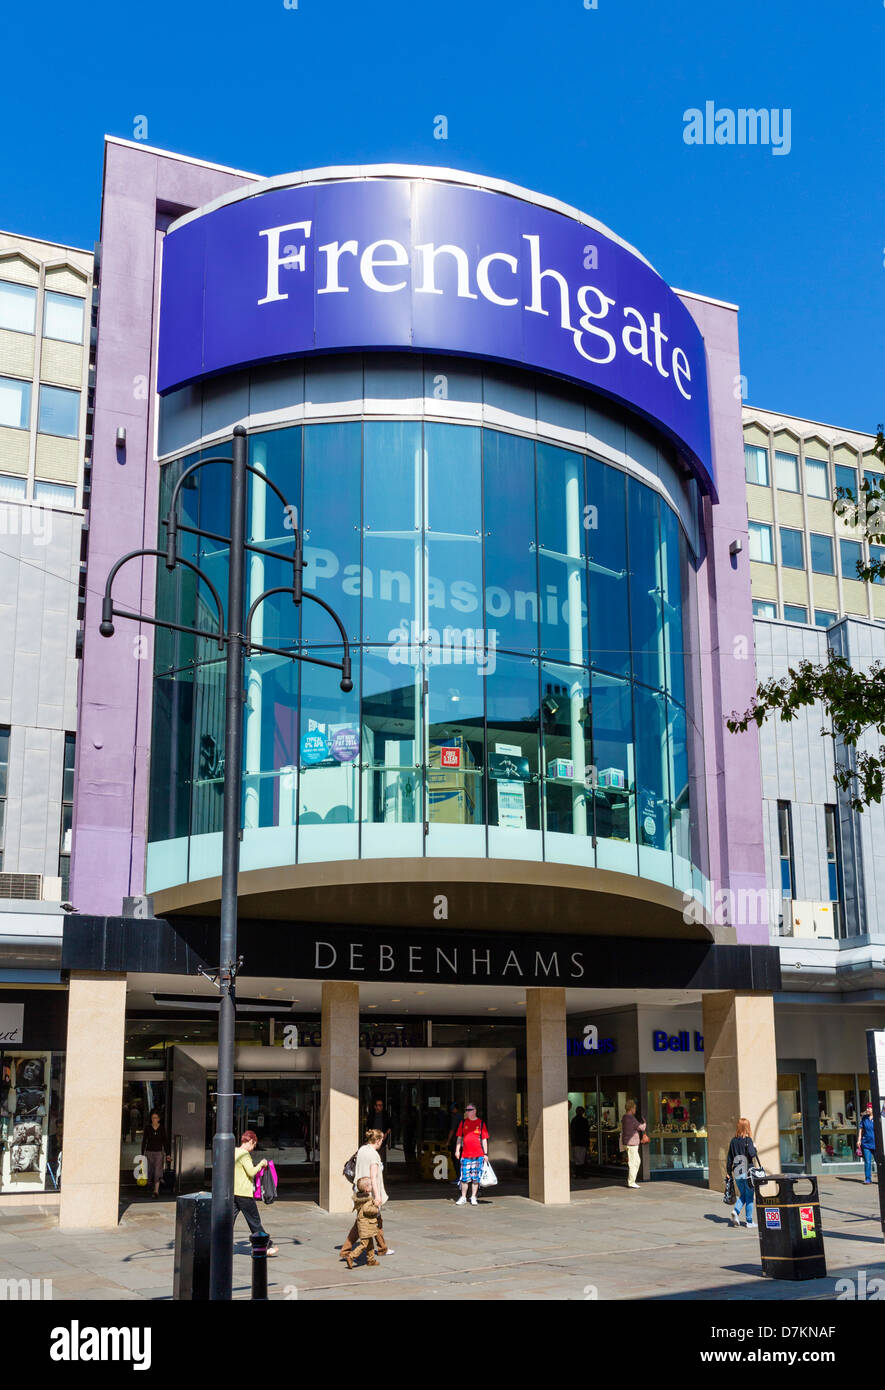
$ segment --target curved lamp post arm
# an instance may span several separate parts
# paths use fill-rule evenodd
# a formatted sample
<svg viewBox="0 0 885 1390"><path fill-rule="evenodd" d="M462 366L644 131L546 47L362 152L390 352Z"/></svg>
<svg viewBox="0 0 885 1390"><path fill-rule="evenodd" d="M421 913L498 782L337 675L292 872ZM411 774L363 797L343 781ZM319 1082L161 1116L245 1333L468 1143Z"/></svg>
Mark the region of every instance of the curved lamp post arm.
<svg viewBox="0 0 885 1390"><path fill-rule="evenodd" d="M344 649L341 663L322 663L341 670L342 676L339 689L348 694L353 688L351 668L350 646L343 625L334 610L323 600L312 594L302 596L318 603L331 615L339 629ZM252 645L250 640L252 620L256 610L264 600L277 593L293 595L294 591L292 586L278 586L265 591L253 601L246 618L244 636L247 658L251 655Z"/></svg>
<svg viewBox="0 0 885 1390"><path fill-rule="evenodd" d="M208 465L223 463L230 466L231 458L224 456L214 456L196 462L185 469L174 486L168 511L163 523L166 527L167 537L167 546L165 556L167 569L173 570L178 559L177 547L178 521L177 509L180 492L187 478L196 471ZM246 463L246 470L258 478L275 493L281 502L285 514L290 514L291 506L278 486L255 466ZM293 527L293 535L296 547L296 576L298 572L298 562L300 557L301 547L299 531L297 527Z"/></svg>
<svg viewBox="0 0 885 1390"><path fill-rule="evenodd" d="M128 553L117 561L109 571L102 603L102 617L99 629L102 636L111 637L114 633L113 615L128 617L141 621L153 621L138 614L131 614L114 608L112 593L113 582L119 570L129 561L135 558L148 556L163 557L165 552L155 549L143 549ZM221 651L224 646L224 621L222 601L216 588L208 576L190 561L178 556L177 563L188 567L207 585L215 601L218 617L218 633L207 631L201 633L199 629L185 629L199 635L216 638Z"/></svg>

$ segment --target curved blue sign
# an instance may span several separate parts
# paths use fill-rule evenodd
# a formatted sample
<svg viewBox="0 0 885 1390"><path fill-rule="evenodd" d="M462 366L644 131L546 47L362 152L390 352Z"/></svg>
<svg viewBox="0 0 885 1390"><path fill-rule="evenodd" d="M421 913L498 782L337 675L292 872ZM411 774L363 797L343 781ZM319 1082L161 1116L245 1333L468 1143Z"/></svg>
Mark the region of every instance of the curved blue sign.
<svg viewBox="0 0 885 1390"><path fill-rule="evenodd" d="M716 496L711 456L705 347L701 333L685 306L651 267L617 240L560 212L502 193L422 178L381 177L348 179L267 190L222 205L171 230L164 240L158 371L159 393L238 367L313 352L395 349L456 354L510 362L586 385L629 406L662 428L693 464L705 488Z"/></svg>

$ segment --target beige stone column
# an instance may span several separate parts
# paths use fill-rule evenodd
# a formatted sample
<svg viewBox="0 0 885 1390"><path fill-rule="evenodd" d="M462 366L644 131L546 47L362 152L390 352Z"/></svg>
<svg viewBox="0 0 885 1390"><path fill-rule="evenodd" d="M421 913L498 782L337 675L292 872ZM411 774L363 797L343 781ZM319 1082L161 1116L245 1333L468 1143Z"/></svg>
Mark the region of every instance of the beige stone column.
<svg viewBox="0 0 885 1390"><path fill-rule="evenodd" d="M72 971L69 983L67 1039L65 1064L62 1151L62 1175L59 1224L62 1229L117 1227L118 1222L126 994L126 975Z"/></svg>
<svg viewBox="0 0 885 1390"><path fill-rule="evenodd" d="M526 990L527 1070L527 1109L529 1144L529 1169L530 1199L547 1204L568 1203L570 1199L570 1170L569 1159L565 991L560 988L530 988Z"/></svg>
<svg viewBox="0 0 885 1390"><path fill-rule="evenodd" d="M329 1212L352 1212L352 1191L342 1175L342 1167L357 1147L359 1134L359 986L352 983L323 982L322 991L321 1040L321 1095L319 1206Z"/></svg>
<svg viewBox="0 0 885 1390"><path fill-rule="evenodd" d="M721 1191L724 1185L726 1155L738 1118L748 1118L762 1165L770 1172L780 1170L777 1106L777 1068L773 997L769 994L723 991L703 994L703 1019L706 1097L710 1188Z"/></svg>

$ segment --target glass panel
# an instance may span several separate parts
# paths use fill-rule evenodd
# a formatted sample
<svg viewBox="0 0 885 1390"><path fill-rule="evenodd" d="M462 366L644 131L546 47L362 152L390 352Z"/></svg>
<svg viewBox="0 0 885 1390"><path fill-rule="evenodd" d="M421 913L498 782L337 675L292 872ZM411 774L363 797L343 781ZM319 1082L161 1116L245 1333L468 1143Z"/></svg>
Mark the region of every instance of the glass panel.
<svg viewBox="0 0 885 1390"><path fill-rule="evenodd" d="M31 383L10 378L0 377L0 426L25 429L29 427L31 391Z"/></svg>
<svg viewBox="0 0 885 1390"><path fill-rule="evenodd" d="M837 618L837 613L826 610L815 610L815 625L826 628L833 624Z"/></svg>
<svg viewBox="0 0 885 1390"><path fill-rule="evenodd" d="M631 644L633 652L634 677L645 684L661 690L664 684L664 643L660 554L659 500L651 490L629 477L628 482L628 531L629 537Z"/></svg>
<svg viewBox="0 0 885 1390"><path fill-rule="evenodd" d="M885 547L870 544L869 549L869 557L871 565L881 565L885 557ZM870 583L879 584L883 582L883 578L882 573L872 576Z"/></svg>
<svg viewBox="0 0 885 1390"><path fill-rule="evenodd" d="M363 640L377 642L411 640L422 626L421 548L423 455L420 422L367 422L364 426L364 456L363 505L364 513Z"/></svg>
<svg viewBox="0 0 885 1390"><path fill-rule="evenodd" d="M587 461L587 483L586 542L588 557L591 659L592 666L619 676L629 676L631 672L629 633L629 580L627 558L626 506L626 476L620 471L590 457Z"/></svg>
<svg viewBox="0 0 885 1390"><path fill-rule="evenodd" d="M811 533L810 540L811 563L813 572L831 575L835 574L832 537Z"/></svg>
<svg viewBox="0 0 885 1390"><path fill-rule="evenodd" d="M592 832L592 806L589 817L585 771L592 763L592 740L590 734L589 686L587 672L579 667L544 662L541 675L542 688L541 709L544 738L545 804L545 829L555 832L582 835Z"/></svg>
<svg viewBox="0 0 885 1390"><path fill-rule="evenodd" d="M686 638L690 638L688 605L684 604L680 573L680 548L684 544L678 519L668 506L661 505L661 569L663 584L663 616L665 641L666 687L672 698L684 705L686 697L685 662Z"/></svg>
<svg viewBox="0 0 885 1390"><path fill-rule="evenodd" d="M589 1166L597 1167L599 1163L599 1093L596 1089L579 1091L570 1089L568 1093L570 1141L572 1163L577 1176Z"/></svg>
<svg viewBox="0 0 885 1390"><path fill-rule="evenodd" d="M8 475L0 475L0 500L4 501L21 500L27 496L27 478Z"/></svg>
<svg viewBox="0 0 885 1390"><path fill-rule="evenodd" d="M835 480L836 488L848 490L856 498L858 494L858 480L857 469L836 463L835 468Z"/></svg>
<svg viewBox="0 0 885 1390"><path fill-rule="evenodd" d="M580 455L548 445L537 444L538 527L541 624L541 648L547 656L574 664L583 664L587 660L584 543L585 527L583 460Z"/></svg>
<svg viewBox="0 0 885 1390"><path fill-rule="evenodd" d="M36 481L34 485L34 497L35 501L60 507L71 508L76 504L76 488L55 483Z"/></svg>
<svg viewBox="0 0 885 1390"><path fill-rule="evenodd" d="M779 1075L777 1081L781 1163L791 1165L802 1164L804 1160L804 1150L799 1075Z"/></svg>
<svg viewBox="0 0 885 1390"><path fill-rule="evenodd" d="M767 601L753 600L753 615L757 617L772 619L776 619L777 615L777 607L775 603Z"/></svg>
<svg viewBox="0 0 885 1390"><path fill-rule="evenodd" d="M767 487L769 482L768 463L768 450L763 447L744 444L746 482Z"/></svg>
<svg viewBox="0 0 885 1390"><path fill-rule="evenodd" d="M749 524L749 551L750 559L757 562L772 563L773 556L772 547L772 534L771 527L762 523L751 522Z"/></svg>
<svg viewBox="0 0 885 1390"><path fill-rule="evenodd" d="M474 428L428 423L424 432L427 478L427 591L426 638L432 645L445 647L453 659L482 660L484 636L482 608L482 523L481 434Z"/></svg>
<svg viewBox="0 0 885 1390"><path fill-rule="evenodd" d="M536 830L540 827L538 798L540 738L539 733L539 666L536 660L498 656L495 673L486 680L487 708L487 751L489 824L503 829Z"/></svg>
<svg viewBox="0 0 885 1390"><path fill-rule="evenodd" d="M340 673L329 668L308 664L302 666L300 735L297 760L300 767L299 825L335 825L355 823L358 818L358 791L361 745L358 719L360 664L357 656L353 670L354 690L346 694L340 691ZM278 823L292 824L286 774L291 768L281 767L280 806L285 808L287 819ZM280 740L280 718L275 721L274 738ZM339 652L332 652L328 659L337 659Z"/></svg>
<svg viewBox="0 0 885 1390"><path fill-rule="evenodd" d="M417 823L423 820L423 801L419 766L422 760L420 723L422 666L399 660L397 647L381 650L364 650L362 660L361 762L363 770L362 820L374 823Z"/></svg>
<svg viewBox="0 0 885 1390"><path fill-rule="evenodd" d="M153 842L187 837L190 821L191 771L193 721L194 671L186 670L175 676L156 675L154 681L149 820L149 838ZM157 572L164 572L161 564Z"/></svg>
<svg viewBox="0 0 885 1390"><path fill-rule="evenodd" d="M224 723L226 683L224 662L220 660L202 664L194 671L194 740L192 780L191 835L201 835L222 831L222 807L224 780Z"/></svg>
<svg viewBox="0 0 885 1390"><path fill-rule="evenodd" d="M855 1142L857 1133L855 1075L851 1074L818 1074L818 1099L821 1135L821 1155L823 1164L856 1163Z"/></svg>
<svg viewBox="0 0 885 1390"><path fill-rule="evenodd" d="M83 335L84 299L47 290L44 297L44 319L43 332L45 337L77 344L82 343Z"/></svg>
<svg viewBox="0 0 885 1390"><path fill-rule="evenodd" d="M804 538L802 532L794 529L781 527L780 532L781 558L784 567L803 569L805 565L804 556Z"/></svg>
<svg viewBox="0 0 885 1390"><path fill-rule="evenodd" d="M807 491L809 495L825 499L829 499L828 463L824 460L818 460L806 457L805 466Z"/></svg>
<svg viewBox="0 0 885 1390"><path fill-rule="evenodd" d="M636 806L638 837L641 851L645 848L661 851L670 851L670 797L668 771L668 748L665 701L662 695L637 686L634 692L636 732ZM643 872L643 857L640 851L640 872ZM646 871L651 875L653 870L649 867ZM646 861L650 865L655 861Z"/></svg>
<svg viewBox="0 0 885 1390"><path fill-rule="evenodd" d="M668 726L669 779L671 791L671 829L676 877L676 886L687 890L691 885L691 857L692 845L691 832L692 810L689 771L687 722L684 710L669 700L667 704Z"/></svg>
<svg viewBox="0 0 885 1390"><path fill-rule="evenodd" d="M784 619L791 622L806 623L808 616L807 610L804 606L784 604Z"/></svg>
<svg viewBox="0 0 885 1390"><path fill-rule="evenodd" d="M535 545L534 445L530 440L489 430L483 430L483 490L486 545L485 608L488 634L497 633L497 648L535 653L538 649L538 584Z"/></svg>
<svg viewBox="0 0 885 1390"><path fill-rule="evenodd" d="M304 441L304 500L305 556L310 562L305 573L305 588L335 608L351 641L359 641L361 580L360 563L360 497L361 425L356 421L306 427ZM303 629L305 643L335 644L340 640L335 623L316 603L304 604ZM369 574L362 575L364 584L374 593Z"/></svg>
<svg viewBox="0 0 885 1390"><path fill-rule="evenodd" d="M857 567L862 561L862 548L859 542L843 539L839 540L841 568L843 578L848 579L858 580Z"/></svg>
<svg viewBox="0 0 885 1390"><path fill-rule="evenodd" d="M78 433L80 402L80 392L51 386L41 385L39 395L38 432L69 438L76 438Z"/></svg>
<svg viewBox="0 0 885 1390"><path fill-rule="evenodd" d="M780 451L775 452L775 474L778 489L795 492L799 492L799 481L798 456L794 454Z"/></svg>
<svg viewBox="0 0 885 1390"><path fill-rule="evenodd" d="M427 819L431 825L484 825L482 769L484 764L484 677L476 667L433 664L428 667L428 710Z"/></svg>
<svg viewBox="0 0 885 1390"><path fill-rule="evenodd" d="M597 837L635 843L636 839L634 802L636 777L631 688L629 682L595 672L592 676L592 755L590 760L594 769L592 777L592 801L594 816L594 832Z"/></svg>
<svg viewBox="0 0 885 1390"><path fill-rule="evenodd" d="M0 281L0 329L33 334L35 325L36 288L5 281Z"/></svg>

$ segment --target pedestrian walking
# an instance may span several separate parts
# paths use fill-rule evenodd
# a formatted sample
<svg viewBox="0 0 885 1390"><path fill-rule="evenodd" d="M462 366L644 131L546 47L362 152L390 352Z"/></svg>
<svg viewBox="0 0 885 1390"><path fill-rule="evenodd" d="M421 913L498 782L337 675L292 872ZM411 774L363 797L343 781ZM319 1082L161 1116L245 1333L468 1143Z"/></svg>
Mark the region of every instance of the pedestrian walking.
<svg viewBox="0 0 885 1390"><path fill-rule="evenodd" d="M148 1185L153 1187L153 1198L158 1199L160 1184L166 1164L171 1161L171 1152L166 1131L158 1111L154 1110L150 1113L149 1125L145 1128L142 1139L141 1152L146 1161Z"/></svg>
<svg viewBox="0 0 885 1390"><path fill-rule="evenodd" d="M489 1133L485 1125L478 1116L475 1105L467 1104L464 1111L464 1117L458 1128L455 1158L460 1161L460 1195L455 1205L460 1206L467 1204L467 1188L471 1188L469 1201L471 1205L477 1205L477 1193L484 1163L488 1152Z"/></svg>
<svg viewBox="0 0 885 1390"><path fill-rule="evenodd" d="M868 1102L861 1116L858 1129L856 1153L858 1157L862 1157L864 1164L864 1184L870 1184L872 1180L872 1166L875 1161L875 1129L872 1102Z"/></svg>
<svg viewBox="0 0 885 1390"><path fill-rule="evenodd" d="M235 1151L234 1188L234 1199L236 1210L244 1215L251 1234L267 1234L263 1226L254 1194L254 1181L267 1165L267 1160L261 1160L257 1165L252 1162L251 1155L257 1144L257 1136L254 1131L246 1130L241 1137L240 1145ZM267 1251L267 1256L277 1256L277 1247L271 1244Z"/></svg>
<svg viewBox="0 0 885 1390"><path fill-rule="evenodd" d="M745 1213L746 1228L754 1229L753 1212L755 1191L750 1174L751 1168L759 1166L758 1154L752 1138L750 1122L745 1118L740 1118L737 1124L736 1133L730 1142L726 1164L727 1175L733 1178L736 1186L737 1194L731 1218L731 1224L734 1228L740 1225L739 1217L743 1209Z"/></svg>
<svg viewBox="0 0 885 1390"><path fill-rule="evenodd" d="M384 1102L381 1098L376 1098L372 1107L367 1114L366 1123L366 1130L373 1129L381 1131L383 1137L380 1149L380 1160L382 1164L386 1162L387 1148L391 1138L391 1118L385 1107Z"/></svg>
<svg viewBox="0 0 885 1390"><path fill-rule="evenodd" d="M383 1178L383 1162L380 1156L385 1134L380 1130L371 1128L366 1131L363 1145L357 1150L353 1186L354 1197L368 1193L373 1199L372 1203L377 1209L377 1216L373 1217L364 1210L363 1217L376 1223L371 1233L378 1256L392 1255L395 1251L387 1245L383 1230L382 1208L387 1199ZM356 1218L338 1255L352 1268L352 1257L357 1253L356 1246L364 1237L360 1229L360 1212L355 1201L354 1206Z"/></svg>
<svg viewBox="0 0 885 1390"><path fill-rule="evenodd" d="M636 1102L631 1100L626 1105L621 1126L621 1149L626 1152L628 1168L627 1187L633 1189L638 1189L637 1177L641 1163L640 1146L647 1127L646 1122L638 1119L636 1113Z"/></svg>
<svg viewBox="0 0 885 1390"><path fill-rule="evenodd" d="M578 1106L574 1117L570 1123L569 1130L573 1161L576 1175L585 1172L590 1136L590 1126L583 1106Z"/></svg>
<svg viewBox="0 0 885 1390"><path fill-rule="evenodd" d="M366 1249L366 1265L377 1266L378 1262L374 1252L374 1243L379 1235L380 1206L371 1188L371 1178L363 1177L356 1182L357 1191L354 1196L353 1209L356 1214L356 1222L358 1239L352 1250L342 1254L349 1269L353 1269L355 1259Z"/></svg>

